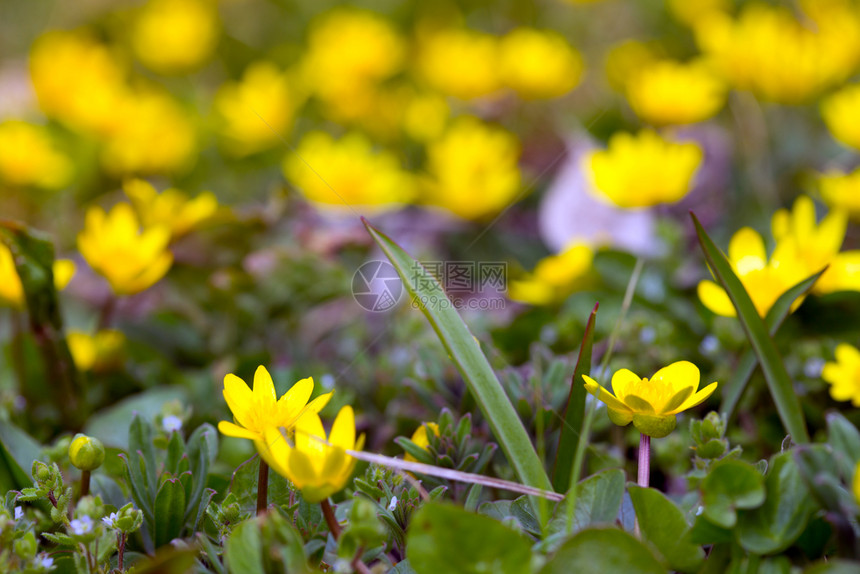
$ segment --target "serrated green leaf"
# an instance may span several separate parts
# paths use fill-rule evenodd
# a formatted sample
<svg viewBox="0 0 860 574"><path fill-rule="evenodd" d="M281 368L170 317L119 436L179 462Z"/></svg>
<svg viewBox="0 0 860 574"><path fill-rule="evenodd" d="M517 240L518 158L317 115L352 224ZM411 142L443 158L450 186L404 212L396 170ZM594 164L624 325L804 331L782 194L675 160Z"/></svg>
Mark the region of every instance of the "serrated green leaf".
<svg viewBox="0 0 860 574"><path fill-rule="evenodd" d="M660 492L652 488L644 488L632 485L629 490L644 541L653 545L672 570L683 572L696 572L702 564L705 557L704 552L700 546L691 542L682 535L690 528L680 509Z"/></svg>
<svg viewBox="0 0 860 574"><path fill-rule="evenodd" d="M179 479L167 479L160 487L156 496L154 511L154 526L153 541L156 549L179 537L183 529L186 504L186 497L184 487Z"/></svg>

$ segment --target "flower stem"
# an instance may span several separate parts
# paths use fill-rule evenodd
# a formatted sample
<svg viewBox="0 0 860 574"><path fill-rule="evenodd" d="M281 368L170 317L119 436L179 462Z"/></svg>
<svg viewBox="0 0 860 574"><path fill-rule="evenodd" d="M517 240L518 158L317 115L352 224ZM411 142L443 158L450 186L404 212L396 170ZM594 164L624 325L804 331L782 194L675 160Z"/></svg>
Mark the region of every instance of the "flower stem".
<svg viewBox="0 0 860 574"><path fill-rule="evenodd" d="M638 479L637 484L642 487L649 487L650 467L650 436L645 434L641 434L638 459Z"/></svg>
<svg viewBox="0 0 860 574"><path fill-rule="evenodd" d="M341 532L341 528L334 514L334 512L328 499L323 499L320 504L323 514L333 538L337 541L339 539Z"/></svg>
<svg viewBox="0 0 860 574"><path fill-rule="evenodd" d="M269 466L264 460L260 459L258 475L257 496L256 511L257 515L261 515L265 513L268 505L267 503L268 497L267 498Z"/></svg>
<svg viewBox="0 0 860 574"><path fill-rule="evenodd" d="M80 495L80 499L88 495L90 491L90 486L91 472L86 470L81 470Z"/></svg>
<svg viewBox="0 0 860 574"><path fill-rule="evenodd" d="M123 571L124 561L124 554L127 537L127 533L122 532L118 534L118 570Z"/></svg>

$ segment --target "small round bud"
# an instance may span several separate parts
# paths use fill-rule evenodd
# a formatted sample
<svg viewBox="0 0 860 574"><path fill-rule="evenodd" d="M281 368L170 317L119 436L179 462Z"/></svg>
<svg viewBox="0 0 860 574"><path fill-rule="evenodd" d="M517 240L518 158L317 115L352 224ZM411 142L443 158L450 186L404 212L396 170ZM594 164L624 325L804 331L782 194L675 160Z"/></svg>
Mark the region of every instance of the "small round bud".
<svg viewBox="0 0 860 574"><path fill-rule="evenodd" d="M31 470L33 478L38 482L46 482L51 479L52 474L51 469L48 465L40 461L36 460L34 462Z"/></svg>
<svg viewBox="0 0 860 574"><path fill-rule="evenodd" d="M86 471L91 471L100 467L104 460L105 456L105 452L104 447L100 440L78 433L72 441L69 447L69 455L71 462L76 468Z"/></svg>

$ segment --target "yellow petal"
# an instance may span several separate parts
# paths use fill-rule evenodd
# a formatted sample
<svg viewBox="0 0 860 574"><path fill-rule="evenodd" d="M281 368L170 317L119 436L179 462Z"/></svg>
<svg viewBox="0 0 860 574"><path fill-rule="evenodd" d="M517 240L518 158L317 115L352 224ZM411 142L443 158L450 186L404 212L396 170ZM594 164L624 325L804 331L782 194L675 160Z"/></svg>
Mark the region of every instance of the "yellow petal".
<svg viewBox="0 0 860 574"><path fill-rule="evenodd" d="M635 413L642 413L653 414L656 412L654 406L652 406L650 402L645 399L634 394L625 395L624 403Z"/></svg>
<svg viewBox="0 0 860 574"><path fill-rule="evenodd" d="M287 471L288 478L299 488L303 488L307 485L317 485L319 481L319 476L316 469L317 465L313 457L305 452L298 450L294 450L288 458Z"/></svg>
<svg viewBox="0 0 860 574"><path fill-rule="evenodd" d="M748 227L744 227L734 234L730 242L728 252L729 258L735 270L739 276L745 275L752 271L764 268L767 263L767 255L763 238L754 230Z"/></svg>
<svg viewBox="0 0 860 574"><path fill-rule="evenodd" d="M57 290L61 290L65 288L75 274L76 268L74 261L65 259L56 259L53 264L53 270L55 287Z"/></svg>
<svg viewBox="0 0 860 574"><path fill-rule="evenodd" d="M333 424L329 440L332 445L340 447L344 449L353 449L355 442L355 426L354 413L351 406L347 405L342 407Z"/></svg>
<svg viewBox="0 0 860 574"><path fill-rule="evenodd" d="M704 306L717 315L732 317L736 316L736 311L728 295L725 290L714 282L709 280L705 280L700 282L697 289L699 298Z"/></svg>
<svg viewBox="0 0 860 574"><path fill-rule="evenodd" d="M311 401L307 405L306 410L310 410L314 412L318 413L328 404L330 400L333 395L334 391L321 395Z"/></svg>
<svg viewBox="0 0 860 574"><path fill-rule="evenodd" d="M625 398L631 386L641 382L643 379L628 369L621 369L612 376L612 389L614 394L620 401L624 402Z"/></svg>
<svg viewBox="0 0 860 574"><path fill-rule="evenodd" d="M251 391L243 380L233 374L227 374L224 379L224 384L223 395L227 404L233 415L240 425L247 427L251 421L248 411L251 409L252 405L253 396Z"/></svg>
<svg viewBox="0 0 860 574"><path fill-rule="evenodd" d="M611 409L621 412L633 412L625 404L620 401L613 395L600 386L595 380L586 375L582 375L585 381L585 385L588 392L607 405Z"/></svg>
<svg viewBox="0 0 860 574"><path fill-rule="evenodd" d="M283 426L292 425L306 406L307 402L313 391L314 383L312 378L305 378L295 383L278 401L279 418Z"/></svg>
<svg viewBox="0 0 860 574"><path fill-rule="evenodd" d="M692 387L694 392L697 390L700 380L700 373L698 367L688 361L679 361L662 368L655 373L651 379L653 381L662 381L667 384L671 385L675 392L685 387Z"/></svg>
<svg viewBox="0 0 860 574"><path fill-rule="evenodd" d="M265 461L281 475L287 476L287 462L291 454L294 450L289 442L284 436L281 429L277 427L269 426L263 432L263 441L255 441L258 452Z"/></svg>
<svg viewBox="0 0 860 574"><path fill-rule="evenodd" d="M716 389L718 383L713 382L693 395L684 402L681 406L665 414L675 414L694 407L697 406L707 399Z"/></svg>
<svg viewBox="0 0 860 574"><path fill-rule="evenodd" d="M258 405L274 404L277 399L275 388L271 376L265 367L260 365L256 371L254 376L253 395Z"/></svg>
<svg viewBox="0 0 860 574"><path fill-rule="evenodd" d="M262 437L260 434L246 429L231 422L225 421L220 421L218 424L218 429L223 435L254 440L258 440Z"/></svg>
<svg viewBox="0 0 860 574"><path fill-rule="evenodd" d="M693 387L685 387L679 391L672 397L667 402L660 411L664 414L674 413L689 397L693 395L694 391Z"/></svg>

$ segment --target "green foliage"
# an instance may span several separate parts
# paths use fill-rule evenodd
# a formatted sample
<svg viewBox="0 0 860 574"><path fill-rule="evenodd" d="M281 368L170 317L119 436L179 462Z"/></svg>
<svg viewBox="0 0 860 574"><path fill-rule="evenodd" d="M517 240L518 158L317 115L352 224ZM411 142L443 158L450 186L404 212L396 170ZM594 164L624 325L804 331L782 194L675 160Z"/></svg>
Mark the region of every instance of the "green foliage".
<svg viewBox="0 0 860 574"><path fill-rule="evenodd" d="M571 572L635 572L639 574L663 574L667 571L648 548L629 533L613 528L591 528L579 532L558 549L555 554L539 572L539 574L563 574Z"/></svg>
<svg viewBox="0 0 860 574"><path fill-rule="evenodd" d="M681 510L662 493L654 489L631 486L629 490L643 540L652 546L663 559L665 563L670 569L682 572L697 572L704 560L705 556L703 549L688 539L689 526Z"/></svg>

